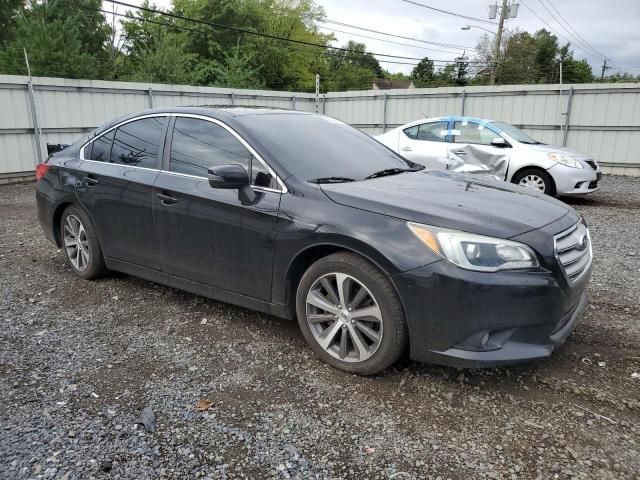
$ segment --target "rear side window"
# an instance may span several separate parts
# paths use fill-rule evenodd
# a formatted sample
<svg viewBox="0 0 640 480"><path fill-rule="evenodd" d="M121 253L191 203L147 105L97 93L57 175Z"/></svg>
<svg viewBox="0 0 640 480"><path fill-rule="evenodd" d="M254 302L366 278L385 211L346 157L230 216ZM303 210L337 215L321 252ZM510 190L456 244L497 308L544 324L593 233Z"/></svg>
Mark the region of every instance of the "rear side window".
<svg viewBox="0 0 640 480"><path fill-rule="evenodd" d="M403 131L407 137L413 140L440 142L445 142L448 128L448 122L444 121L442 122L431 122L413 126L403 130Z"/></svg>
<svg viewBox="0 0 640 480"><path fill-rule="evenodd" d="M85 158L96 161L108 162L110 157L111 147L115 132L114 130L113 130L99 137L86 147Z"/></svg>
<svg viewBox="0 0 640 480"><path fill-rule="evenodd" d="M169 171L197 176L206 177L208 168L221 165L236 164L243 166L249 172L250 168L251 154L247 148L234 136L222 127L209 121L191 118L177 117L175 124L172 140Z"/></svg>
<svg viewBox="0 0 640 480"><path fill-rule="evenodd" d="M120 164L148 168L157 168L158 153L159 147L167 117L151 117L130 122L117 128L114 139L110 157L110 162Z"/></svg>

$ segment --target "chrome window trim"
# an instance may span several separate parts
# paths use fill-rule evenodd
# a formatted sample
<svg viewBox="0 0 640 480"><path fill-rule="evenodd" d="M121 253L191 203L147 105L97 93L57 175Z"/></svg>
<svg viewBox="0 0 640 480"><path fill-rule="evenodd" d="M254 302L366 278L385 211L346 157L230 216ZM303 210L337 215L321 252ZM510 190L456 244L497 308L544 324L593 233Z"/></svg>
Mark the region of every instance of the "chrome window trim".
<svg viewBox="0 0 640 480"><path fill-rule="evenodd" d="M280 177L256 151L247 141L229 126L223 122L217 119L199 114L179 113L171 113L170 115L174 117L193 118L208 121L222 127L234 136L267 170L276 180L280 186L281 190L251 185L252 189L256 190L272 192L283 194L288 193L288 189ZM191 177L208 179L206 177L184 174L180 175L186 175ZM179 172L173 172L165 170L161 170L162 172L174 174Z"/></svg>
<svg viewBox="0 0 640 480"><path fill-rule="evenodd" d="M125 120L111 127L93 138L89 140L80 148L80 152L79 154L80 160L93 162L103 164L108 164L122 166L128 166L123 164L113 164L109 162L102 162L89 159L85 158L85 149L88 145L104 135L116 129L121 126L134 121L148 118L161 117L171 117L171 113L156 113L152 114L148 114L140 116ZM129 166L127 167L133 168L137 168L157 171L160 169L144 167Z"/></svg>
<svg viewBox="0 0 640 480"><path fill-rule="evenodd" d="M260 155L255 150L251 145L247 142L233 129L223 122L217 119L199 114L179 113L166 112L162 113L147 114L125 120L113 126L86 142L80 149L79 156L80 160L99 164L156 171L168 174L208 180L208 177L180 173L162 169L132 166L107 162L103 162L85 158L85 148L92 142L123 125L138 120L157 117L181 117L198 119L208 121L222 127L234 136L268 171L276 180L281 188L280 190L266 187L261 187L250 185L254 190L283 194L288 193L288 189L283 181Z"/></svg>

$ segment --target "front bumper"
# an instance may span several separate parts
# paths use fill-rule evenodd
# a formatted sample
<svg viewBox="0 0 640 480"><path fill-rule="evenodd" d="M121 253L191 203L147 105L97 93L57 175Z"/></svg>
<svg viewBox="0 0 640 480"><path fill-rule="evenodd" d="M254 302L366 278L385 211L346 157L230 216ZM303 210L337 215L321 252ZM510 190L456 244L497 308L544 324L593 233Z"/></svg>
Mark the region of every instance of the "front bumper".
<svg viewBox="0 0 640 480"><path fill-rule="evenodd" d="M545 257L540 271L510 271L490 273L463 270L444 260L392 277L402 299L410 333L410 355L413 360L459 367L490 367L527 361L548 357L570 335L588 303L586 289L590 276L590 267L579 280L570 285L554 259Z"/></svg>
<svg viewBox="0 0 640 480"><path fill-rule="evenodd" d="M557 164L547 170L554 180L557 195L563 195L567 196L574 195L582 195L594 192L598 190L601 173L598 165L596 170L585 164L583 169L572 168L561 164Z"/></svg>

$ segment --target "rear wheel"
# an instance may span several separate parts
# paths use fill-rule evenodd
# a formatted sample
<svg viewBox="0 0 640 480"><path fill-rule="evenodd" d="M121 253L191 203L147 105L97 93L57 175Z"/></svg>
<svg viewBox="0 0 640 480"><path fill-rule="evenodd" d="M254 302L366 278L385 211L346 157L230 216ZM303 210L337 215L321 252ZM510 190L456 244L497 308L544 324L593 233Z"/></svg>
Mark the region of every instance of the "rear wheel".
<svg viewBox="0 0 640 480"><path fill-rule="evenodd" d="M406 341L406 327L401 305L393 288L386 277L375 267L363 259L351 253L337 253L319 260L310 267L301 279L296 296L296 307L299 324L306 341L318 356L328 364L351 373L370 375L380 372L395 362L404 352Z"/></svg>
<svg viewBox="0 0 640 480"><path fill-rule="evenodd" d="M60 230L62 233L62 242L65 255L68 263L76 274L85 279L94 279L99 277L105 273L105 267L101 248L98 241L95 228L90 218L83 209L74 206L70 206L62 213Z"/></svg>
<svg viewBox="0 0 640 480"><path fill-rule="evenodd" d="M533 189L549 195L555 195L555 187L552 177L545 171L538 168L530 168L517 173L512 182L521 186Z"/></svg>

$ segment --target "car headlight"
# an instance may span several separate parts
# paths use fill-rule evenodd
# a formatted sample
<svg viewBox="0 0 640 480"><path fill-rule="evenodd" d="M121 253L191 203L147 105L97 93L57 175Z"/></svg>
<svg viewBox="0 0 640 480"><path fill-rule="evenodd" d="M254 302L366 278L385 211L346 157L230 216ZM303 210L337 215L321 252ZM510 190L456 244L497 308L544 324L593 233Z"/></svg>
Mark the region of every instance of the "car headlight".
<svg viewBox="0 0 640 480"><path fill-rule="evenodd" d="M576 159L572 157L562 153L549 153L547 157L551 160L569 167L576 168L584 168L582 164Z"/></svg>
<svg viewBox="0 0 640 480"><path fill-rule="evenodd" d="M535 268L539 265L536 255L530 247L518 242L425 225L411 222L407 222L409 229L428 247L441 257L462 268L478 271L493 272L500 270L521 269Z"/></svg>

